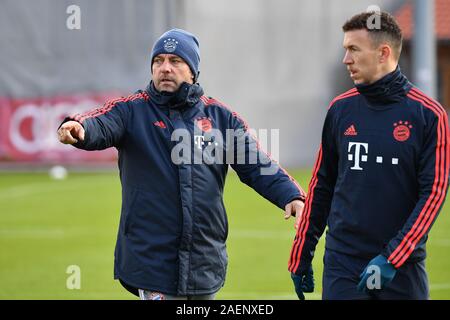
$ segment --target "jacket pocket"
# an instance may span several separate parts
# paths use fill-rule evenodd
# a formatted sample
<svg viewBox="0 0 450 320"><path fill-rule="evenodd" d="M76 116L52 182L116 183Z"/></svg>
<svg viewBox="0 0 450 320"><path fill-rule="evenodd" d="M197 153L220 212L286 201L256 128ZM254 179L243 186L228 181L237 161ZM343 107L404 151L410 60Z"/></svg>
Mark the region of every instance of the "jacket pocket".
<svg viewBox="0 0 450 320"><path fill-rule="evenodd" d="M228 262L228 258L226 250L226 248L225 246L222 248L215 247L217 253L221 268L221 272L219 274L220 278L224 280L226 276Z"/></svg>
<svg viewBox="0 0 450 320"><path fill-rule="evenodd" d="M123 223L124 229L124 235L128 235L130 227L131 221L132 223L134 209L136 205L139 193L140 192L136 189L130 189L130 190L124 193L123 204L123 213L124 225Z"/></svg>

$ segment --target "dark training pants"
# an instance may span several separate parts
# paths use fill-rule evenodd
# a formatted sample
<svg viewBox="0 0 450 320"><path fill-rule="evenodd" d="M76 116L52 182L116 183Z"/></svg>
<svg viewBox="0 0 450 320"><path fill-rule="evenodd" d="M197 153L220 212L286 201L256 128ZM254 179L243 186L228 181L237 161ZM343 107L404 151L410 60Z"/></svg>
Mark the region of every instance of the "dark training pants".
<svg viewBox="0 0 450 320"><path fill-rule="evenodd" d="M371 294L358 292L356 288L360 280L359 276L363 271L370 260L360 258L343 254L330 250L326 250L324 258L323 288L322 295L322 299L327 300L364 300L375 299L386 300L390 299L397 300L424 300L429 299L429 291L427 274L425 268L425 261L406 263L398 269L394 278L390 284L383 289L379 290L375 290Z"/></svg>

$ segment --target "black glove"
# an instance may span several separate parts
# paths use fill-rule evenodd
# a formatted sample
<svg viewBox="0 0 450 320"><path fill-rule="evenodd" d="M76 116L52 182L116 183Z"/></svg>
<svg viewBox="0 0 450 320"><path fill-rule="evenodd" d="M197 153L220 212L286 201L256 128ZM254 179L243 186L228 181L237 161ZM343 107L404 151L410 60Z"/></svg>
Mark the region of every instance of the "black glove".
<svg viewBox="0 0 450 320"><path fill-rule="evenodd" d="M307 270L301 274L297 275L293 273L291 273L291 277L293 281L295 288L295 290L300 301L301 300L305 300L304 292L310 293L314 291L314 284L313 269L311 264L310 264Z"/></svg>
<svg viewBox="0 0 450 320"><path fill-rule="evenodd" d="M361 292L368 292L375 289L382 289L390 283L393 279L397 271L397 270L383 255L379 255L372 259L369 263L360 276L360 282L357 287L357 290ZM368 281L370 277L371 278L370 289Z"/></svg>

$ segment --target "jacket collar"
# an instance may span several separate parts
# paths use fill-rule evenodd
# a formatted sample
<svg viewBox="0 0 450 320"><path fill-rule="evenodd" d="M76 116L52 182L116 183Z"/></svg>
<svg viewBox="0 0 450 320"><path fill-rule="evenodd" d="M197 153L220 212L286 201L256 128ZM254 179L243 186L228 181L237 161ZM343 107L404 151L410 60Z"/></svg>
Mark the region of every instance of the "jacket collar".
<svg viewBox="0 0 450 320"><path fill-rule="evenodd" d="M355 86L360 94L362 94L370 103L377 104L389 104L401 101L406 95L408 93L412 86L408 79L401 73L399 65L393 72L386 75L372 84L361 84Z"/></svg>
<svg viewBox="0 0 450 320"><path fill-rule="evenodd" d="M198 83L194 84L190 84L183 82L179 89L175 92L171 93L162 91L162 92L157 91L154 85L152 80L145 90L150 96L152 101L154 101L157 106L173 109L181 109L194 106L198 102L200 98L203 94L203 89Z"/></svg>

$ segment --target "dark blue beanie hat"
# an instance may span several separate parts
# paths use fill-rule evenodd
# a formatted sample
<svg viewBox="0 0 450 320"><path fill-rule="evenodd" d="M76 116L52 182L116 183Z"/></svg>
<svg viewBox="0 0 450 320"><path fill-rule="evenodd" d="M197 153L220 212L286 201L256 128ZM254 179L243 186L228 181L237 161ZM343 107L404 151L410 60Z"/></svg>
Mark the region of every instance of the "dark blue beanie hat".
<svg viewBox="0 0 450 320"><path fill-rule="evenodd" d="M156 42L153 47L151 55L151 62L152 66L154 57L160 54L173 54L182 58L189 66L194 76L194 83L196 82L200 72L199 67L200 58L199 43L197 39L193 34L181 29L171 29L163 34Z"/></svg>

